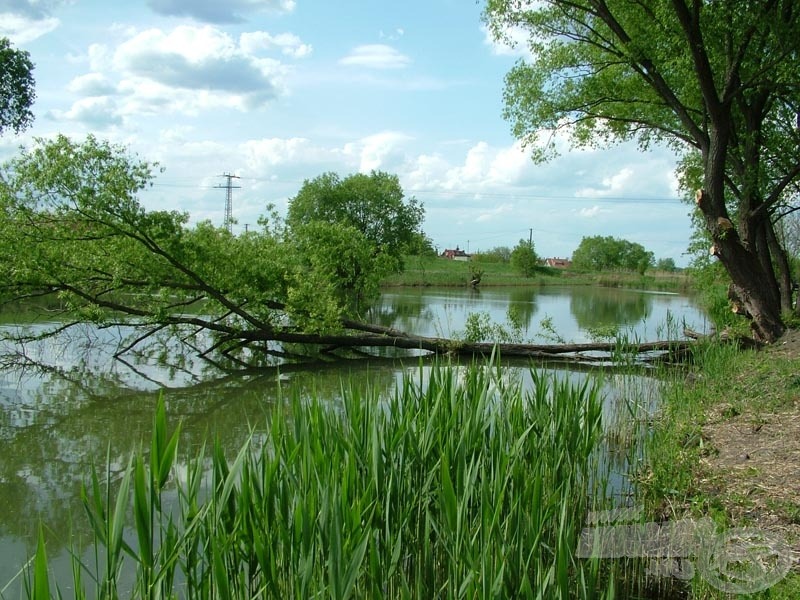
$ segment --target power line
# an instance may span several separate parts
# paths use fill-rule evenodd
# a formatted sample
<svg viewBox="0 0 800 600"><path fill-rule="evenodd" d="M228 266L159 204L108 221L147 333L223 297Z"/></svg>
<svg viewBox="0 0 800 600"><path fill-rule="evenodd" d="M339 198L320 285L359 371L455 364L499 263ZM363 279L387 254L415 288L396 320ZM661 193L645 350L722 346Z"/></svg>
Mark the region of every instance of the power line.
<svg viewBox="0 0 800 600"><path fill-rule="evenodd" d="M679 197L594 196L574 196L530 193L514 191L491 192L487 191L452 190L432 189L417 189L408 191L408 196L421 195L434 195L444 199L452 197L468 197L478 199L488 198L501 199L542 200L554 200L575 202L618 203L626 204L631 203L648 204L681 204L686 201ZM259 181L283 184L295 184L302 185L305 181L297 180L281 179L277 180L272 177L236 176L237 179L252 181ZM213 187L188 184L154 182L153 187L167 187L205 189L211 189ZM212 186L217 188L225 186Z"/></svg>

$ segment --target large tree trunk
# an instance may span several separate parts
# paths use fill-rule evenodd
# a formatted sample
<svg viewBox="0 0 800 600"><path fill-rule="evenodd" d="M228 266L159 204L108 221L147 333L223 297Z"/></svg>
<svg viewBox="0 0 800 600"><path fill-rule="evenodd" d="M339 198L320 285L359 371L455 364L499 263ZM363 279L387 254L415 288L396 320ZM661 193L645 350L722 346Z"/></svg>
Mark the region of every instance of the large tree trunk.
<svg viewBox="0 0 800 600"><path fill-rule="evenodd" d="M779 287L781 308L782 312L790 312L792 309L792 291L791 270L786 251L777 238L772 221L768 218L765 224L768 242L771 254L774 258L778 272L778 283Z"/></svg>
<svg viewBox="0 0 800 600"><path fill-rule="evenodd" d="M743 244L735 228L728 218L721 202L714 202L704 190L698 190L696 201L705 217L706 224L714 242L711 252L721 260L731 278L732 283L730 293L734 311L742 313L752 320L751 327L755 339L768 343L776 341L786 329L781 319L781 301L775 285L774 274L766 273L761 261L755 252Z"/></svg>

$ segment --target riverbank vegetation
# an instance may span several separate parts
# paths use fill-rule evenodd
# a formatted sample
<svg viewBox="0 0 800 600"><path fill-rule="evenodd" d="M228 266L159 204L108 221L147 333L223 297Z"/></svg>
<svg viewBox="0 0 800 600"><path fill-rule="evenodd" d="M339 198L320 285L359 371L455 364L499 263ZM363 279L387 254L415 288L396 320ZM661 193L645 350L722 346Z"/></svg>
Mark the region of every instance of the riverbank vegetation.
<svg viewBox="0 0 800 600"><path fill-rule="evenodd" d="M775 346L754 350L743 350L733 345L709 341L695 347L693 364L689 371L670 372L661 401L661 414L647 440L646 466L640 473L639 488L649 513L657 520L712 517L721 531L746 527L772 535L777 555L750 574L751 582L729 571L731 590L746 590L759 581L775 583L760 588L762 593L751 597L790 599L800 597L800 483L800 472L797 458L800 454L800 330L789 330ZM692 598L722 599L730 597L701 577L691 580ZM785 578L769 576L783 572L774 567L793 568Z"/></svg>
<svg viewBox="0 0 800 600"><path fill-rule="evenodd" d="M405 267L403 272L389 274L381 280L381 287L404 286L467 286L477 269L481 272L480 286L573 285L591 285L659 291L687 292L691 289L691 281L687 273L680 271L661 271L651 270L643 275L635 271L615 270L586 271L575 269L561 269L543 266L534 267L526 278L509 260L490 260L477 253L469 262L452 260L434 256L408 256L403 260Z"/></svg>
<svg viewBox="0 0 800 600"><path fill-rule="evenodd" d="M610 461L597 456L603 445L622 440L620 472L636 461L636 484L650 516L671 521L711 516L721 529L746 526L779 534L785 545L774 560L796 559L798 544L798 354L774 349L753 353L709 342L681 348L695 360L689 372L657 372L667 380L663 407L639 422L618 415L614 431L604 430L602 397L592 383L576 386L533 372L530 390L512 381L495 364L440 367L402 383L390 398L350 387L339 405L324 397L291 398L234 458L219 449L180 460L179 430L168 436L165 406L157 410L149 452L136 452L120 470L108 460L104 475L89 472L82 500L95 538L74 553L72 587L77 597L279 597L460 598L464 597L619 598L684 592L681 582L651 576L639 561L579 557L580 533L589 513L606 509ZM8 332L7 341L17 345L8 360L26 363L25 346L84 323L135 328L135 333L120 342L116 357L161 337L226 371L334 355L368 356L364 349L388 346L449 355L465 348L465 340L424 339L366 322L359 317L382 285L599 285L682 292L690 283L684 274L648 271L654 259L641 246L626 245L629 260L597 264L601 246L621 246L612 238L587 238L571 270L538 267L531 240L506 262L475 256L469 264L429 256L401 259L412 250L430 250L419 203L403 195L398 178L381 172L344 178L329 173L302 185L284 221L268 211L255 229L240 236L206 222L190 226L186 213L144 210L135 196L152 182L154 166L92 136L80 144L61 136L37 143L3 168L0 189L0 305L35 300L67 317L46 330ZM651 9L643 3L580 5L570 2L529 3L489 0L485 19L497 37L529 31L533 60L519 62L507 78L506 111L516 132L542 160L552 149L539 143L542 130L570 129L577 144L637 138L644 146L661 141L682 152L678 176L683 189L698 188L695 216L708 232L706 254L718 258L730 285L723 300L717 275L709 289L713 316L721 324L730 299L760 340L782 343L792 307L792 271L779 223L798 209L798 12L790 2L736 4L695 2L695 14L680 2ZM68 588L50 577L44 524L30 570L21 574L29 597L48 598ZM31 117L30 61L18 54L23 86L11 91L23 108L16 120L0 122L0 131L24 129ZM752 585L753 570L710 581L698 574L687 584L694 598L718 598L739 575ZM769 598L800 596L797 574L769 582ZM489 343L467 350L487 354Z"/></svg>
<svg viewBox="0 0 800 600"><path fill-rule="evenodd" d="M605 508L606 479L598 475L596 448L602 439L601 396L593 383L574 384L533 370L533 384L527 392L497 364L441 365L402 382L390 398L380 398L367 390L347 388L338 406L320 398L287 398L287 414L276 410L264 433L255 433L234 459L225 458L218 446L179 465L179 427L169 436L163 402L156 413L149 455L136 453L117 479L108 464L104 475L94 475L84 490L84 504L95 533L89 548L74 548L72 584L51 581L43 537L26 577L28 597L47 598L72 586L78 596L153 598L164 597L329 598L597 598L614 597L615 583L601 561L576 557L580 533L589 511ZM135 536L122 535L131 509Z"/></svg>
<svg viewBox="0 0 800 600"><path fill-rule="evenodd" d="M720 535L741 526L770 532L794 559L800 548L800 493L794 457L800 450L797 368L800 333L773 350L746 351L710 340L693 347L694 365L689 371L661 371L662 385L633 376L612 378L620 394L611 402L592 378L579 385L537 369L524 389L499 363L441 364L405 379L389 397L344 384L341 402L293 396L261 426L255 423L251 441L234 456L225 456L218 445L193 457L180 453L180 426L168 435L166 406L159 403L148 452L135 453L121 471L109 467L85 480L84 505L95 535L85 547L74 547L73 582L52 581L44 535L26 573L29 597L47 598L72 586L93 596L147 598L177 595L197 597L454 597L671 598L728 599L720 588L736 578L710 579L700 546L688 558L698 570L686 583L674 575L688 572L645 557L592 558L580 553L582 532L590 525L624 526L631 523L589 515L634 515L634 523L697 522L711 516ZM800 576L766 564L769 590L753 597L794 599L800 591ZM748 589L760 581L751 569L738 581ZM627 474L632 483L608 485L612 478Z"/></svg>

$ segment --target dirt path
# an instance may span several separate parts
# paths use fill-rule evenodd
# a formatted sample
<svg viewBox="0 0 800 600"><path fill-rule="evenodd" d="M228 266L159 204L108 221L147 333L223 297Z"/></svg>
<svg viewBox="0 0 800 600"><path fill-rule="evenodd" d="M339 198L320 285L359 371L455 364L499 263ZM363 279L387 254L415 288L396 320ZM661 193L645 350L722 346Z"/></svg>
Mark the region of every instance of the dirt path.
<svg viewBox="0 0 800 600"><path fill-rule="evenodd" d="M800 561L800 330L789 331L776 345L763 349L762 370L741 375L741 381L731 381L731 400L716 407L703 427L703 439L708 449L702 460L700 485L710 494L720 498L736 524L754 526L780 534L790 547L795 561Z"/></svg>

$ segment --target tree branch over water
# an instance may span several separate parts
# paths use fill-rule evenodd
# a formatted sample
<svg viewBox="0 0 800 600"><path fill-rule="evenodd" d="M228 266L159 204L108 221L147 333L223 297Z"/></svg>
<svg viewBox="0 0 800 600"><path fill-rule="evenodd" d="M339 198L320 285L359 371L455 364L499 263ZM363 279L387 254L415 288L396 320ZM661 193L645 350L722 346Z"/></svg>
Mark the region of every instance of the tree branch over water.
<svg viewBox="0 0 800 600"><path fill-rule="evenodd" d="M286 227L274 218L238 237L205 221L189 227L186 213L144 210L135 196L150 183L154 166L127 155L123 149L89 138L80 145L63 137L40 143L5 167L0 188L0 282L0 301L5 306L25 306L27 310L59 309L69 316L68 324L32 315L30 330L4 333L7 344L57 337L81 322L122 331L113 357L147 351L157 337L166 337L170 352L191 352L203 360L235 371L264 364L264 360L315 360L322 356L362 357L381 347L438 354L490 354L498 348L502 356L598 362L617 352L672 352L684 350L686 342L661 342L622 346L616 343L543 345L501 344L419 336L355 318L371 298L377 297L379 280L398 265L395 257L363 232L350 224L301 219L295 210L293 227ZM391 177L375 175L379 190L390 189L390 202L399 202ZM305 211L318 190L313 186L302 197ZM422 208L414 204L407 219L417 224ZM362 178L354 182L366 190L373 180ZM335 182L326 181L325 194ZM374 205L381 208L380 193Z"/></svg>

